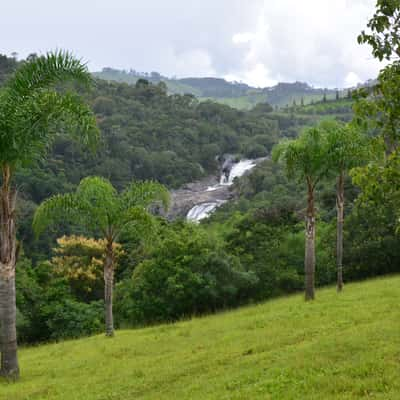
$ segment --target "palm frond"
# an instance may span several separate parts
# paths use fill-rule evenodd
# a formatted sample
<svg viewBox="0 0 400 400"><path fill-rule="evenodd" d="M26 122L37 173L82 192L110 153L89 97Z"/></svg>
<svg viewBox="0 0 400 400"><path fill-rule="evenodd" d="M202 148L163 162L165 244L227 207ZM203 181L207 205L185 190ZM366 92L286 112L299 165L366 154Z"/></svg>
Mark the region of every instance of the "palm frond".
<svg viewBox="0 0 400 400"><path fill-rule="evenodd" d="M6 163L12 165L20 163L27 163L45 155L57 131L66 129L70 131L73 137L78 138L85 144L93 148L98 140L99 133L94 115L89 108L78 96L71 93L60 93L54 89L54 85L70 80L89 84L92 79L85 65L75 58L68 52L59 51L54 53L49 53L45 56L39 57L22 65L0 93L0 163Z"/></svg>
<svg viewBox="0 0 400 400"><path fill-rule="evenodd" d="M281 163L284 167L287 175L289 179L296 178L302 180L307 177L312 181L317 182L321 177L325 175L328 165L326 161L327 149L326 136L324 130L320 127L305 128L301 133L298 138L290 140L284 140L274 147L272 154L273 160Z"/></svg>
<svg viewBox="0 0 400 400"><path fill-rule="evenodd" d="M7 129L0 130L0 160L13 164L14 159L24 164L45 155L51 145L57 131L68 129L72 136L80 140L86 145L93 149L98 141L99 133L94 116L91 110L77 95L70 93L62 95L54 91L37 92L18 104L7 118Z"/></svg>
<svg viewBox="0 0 400 400"><path fill-rule="evenodd" d="M139 238L139 236L141 240L146 240L151 237L154 233L156 228L155 221L154 217L146 211L143 207L138 206L134 206L124 211L120 214L118 219L119 223L115 224L118 225L115 235L119 235L122 231L123 232L133 235L137 238Z"/></svg>
<svg viewBox="0 0 400 400"><path fill-rule="evenodd" d="M161 202L165 210L168 209L170 202L170 196L169 192L165 186L157 182L153 181L134 181L126 188L122 194L122 200L124 207L129 208L135 206L140 206L144 208L147 208L154 203Z"/></svg>
<svg viewBox="0 0 400 400"><path fill-rule="evenodd" d="M167 208L169 200L169 193L163 185L155 182L133 182L126 190L119 194L107 179L96 176L84 178L79 184L75 193L55 196L43 202L36 210L33 223L34 232L38 235L48 226L67 217L74 222L87 228L95 235L100 233L105 237L111 237L115 240L122 231L130 227L143 232L151 231L153 225L152 217L147 210L148 206L160 200Z"/></svg>
<svg viewBox="0 0 400 400"><path fill-rule="evenodd" d="M7 87L12 97L21 99L23 97L29 95L34 91L42 89L46 89L56 84L68 81L78 82L89 86L93 81L86 65L80 60L76 58L68 51L59 50L54 52L48 52L45 56L41 56L25 63L18 69L13 78L8 81Z"/></svg>
<svg viewBox="0 0 400 400"><path fill-rule="evenodd" d="M66 220L67 218L71 218L76 212L76 201L73 195L69 194L63 195L56 195L42 202L35 211L32 226L36 237L40 236L46 228L58 222Z"/></svg>

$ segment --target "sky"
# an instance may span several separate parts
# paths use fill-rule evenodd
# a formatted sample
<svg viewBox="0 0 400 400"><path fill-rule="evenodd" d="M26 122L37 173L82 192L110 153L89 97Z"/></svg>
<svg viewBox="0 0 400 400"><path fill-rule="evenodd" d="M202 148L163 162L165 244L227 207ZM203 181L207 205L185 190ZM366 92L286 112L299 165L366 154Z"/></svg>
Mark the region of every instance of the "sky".
<svg viewBox="0 0 400 400"><path fill-rule="evenodd" d="M357 45L357 35L363 30L374 11L376 0L67 0L1 0L0 25L0 53L9 55L15 51L21 59L34 52L41 53L56 49L68 49L87 63L92 72L106 67L147 72L156 71L166 76L193 77L213 76L246 83L258 87L272 86L278 82L303 81L318 87L348 87L375 77L381 66L371 55L369 47Z"/></svg>

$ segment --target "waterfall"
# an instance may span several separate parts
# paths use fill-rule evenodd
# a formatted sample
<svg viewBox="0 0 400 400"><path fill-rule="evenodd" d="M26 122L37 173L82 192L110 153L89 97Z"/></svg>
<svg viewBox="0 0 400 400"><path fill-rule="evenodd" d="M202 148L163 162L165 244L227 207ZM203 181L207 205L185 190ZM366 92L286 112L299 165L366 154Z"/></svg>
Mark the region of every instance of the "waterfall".
<svg viewBox="0 0 400 400"><path fill-rule="evenodd" d="M232 166L228 178L227 178L225 174L222 174L220 181L221 186L222 185L232 185L235 178L243 176L245 172L250 170L257 165L256 164L253 160L246 160L246 159L240 161Z"/></svg>
<svg viewBox="0 0 400 400"><path fill-rule="evenodd" d="M197 222L203 219L208 217L218 206L222 204L222 202L218 201L214 202L203 203L195 206L188 212L187 216L187 220Z"/></svg>
<svg viewBox="0 0 400 400"><path fill-rule="evenodd" d="M208 187L205 191L209 192L217 190L223 186L229 186L233 184L235 178L238 178L242 176L248 171L256 166L256 162L253 160L244 159L232 165L230 169L228 177L226 176L225 172L222 173L219 184L212 186ZM208 217L214 210L226 201L216 199L218 200L211 202L206 202L198 204L191 208L187 215L187 220L195 222L198 222L203 219Z"/></svg>

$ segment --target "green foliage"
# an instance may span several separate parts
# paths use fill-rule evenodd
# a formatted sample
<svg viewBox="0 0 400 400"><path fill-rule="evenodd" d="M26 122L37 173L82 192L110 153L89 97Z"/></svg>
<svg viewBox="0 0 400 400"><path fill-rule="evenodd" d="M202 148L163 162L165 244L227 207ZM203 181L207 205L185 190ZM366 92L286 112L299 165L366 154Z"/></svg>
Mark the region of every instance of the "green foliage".
<svg viewBox="0 0 400 400"><path fill-rule="evenodd" d="M99 177L87 177L82 180L75 193L54 196L45 201L36 209L33 221L33 228L36 234L40 235L47 226L54 224L61 220L70 219L73 223L85 226L90 231L94 234L113 241L117 239L119 235L131 225L144 223L149 226L150 219L147 210L151 204L160 201L164 207L168 207L169 195L165 187L155 182L134 182L119 194L107 179Z"/></svg>
<svg viewBox="0 0 400 400"><path fill-rule="evenodd" d="M17 67L18 63L17 62L14 58L10 58L4 55L0 54L0 85L1 85L10 77Z"/></svg>
<svg viewBox="0 0 400 400"><path fill-rule="evenodd" d="M374 207L378 210L387 209L394 213L393 219L390 223L391 227L393 224L400 230L400 152L397 150L392 153L382 162L376 162L368 164L367 166L355 169L352 173L353 181L362 191L357 201L358 207Z"/></svg>
<svg viewBox="0 0 400 400"><path fill-rule="evenodd" d="M91 111L79 97L71 93L62 93L55 90L54 85L69 81L91 84L91 77L84 65L68 53L61 52L49 53L45 56L39 57L22 64L0 92L0 164L14 167L20 164L27 164L44 156L54 138L56 132L63 129L67 129L82 140L82 142L93 147L97 140L98 132L95 119Z"/></svg>
<svg viewBox="0 0 400 400"><path fill-rule="evenodd" d="M17 323L19 343L28 343L84 336L100 332L102 327L103 315L102 301L86 303L76 300L67 281L57 276L48 264L42 264L32 267L29 261L25 258L18 262L16 280L18 317Z"/></svg>
<svg viewBox="0 0 400 400"><path fill-rule="evenodd" d="M334 178L341 174L345 174L353 168L365 164L374 157L374 153L376 150L376 144L365 135L361 131L355 124L344 124L340 122L332 120L324 120L319 126L323 131L323 133L326 137L326 162L328 166L328 172Z"/></svg>
<svg viewBox="0 0 400 400"><path fill-rule="evenodd" d="M367 25L369 32L363 31L358 37L358 41L360 44L367 43L372 47L372 52L373 56L381 61L384 59L390 60L392 56L396 57L400 57L400 35L399 31L400 27L399 23L400 15L400 0L377 0L376 7L376 11L374 15L369 21Z"/></svg>
<svg viewBox="0 0 400 400"><path fill-rule="evenodd" d="M103 314L104 306L102 301L92 302L88 304L76 301L72 299L63 299L58 302L47 304L43 306L43 317L46 321L47 328L51 333L49 338L53 340L55 339L60 340L70 338L76 338L96 334L101 332L104 324L103 319Z"/></svg>
<svg viewBox="0 0 400 400"><path fill-rule="evenodd" d="M356 94L357 101L355 104L356 122L363 128L381 136L384 141L387 153L393 151L396 147L398 143L399 135L397 127L400 122L400 97L397 89L400 82L400 62L396 61L379 72L377 83L373 88L359 90Z"/></svg>
<svg viewBox="0 0 400 400"><path fill-rule="evenodd" d="M373 201L363 202L361 206L356 207L349 216L346 225L345 237L346 251L345 257L346 267L346 274L349 279L364 279L368 277L399 272L400 261L400 237L396 229L398 226L398 210L388 196L387 200L374 202Z"/></svg>
<svg viewBox="0 0 400 400"><path fill-rule="evenodd" d="M359 43L367 43L371 45L373 55L380 60L395 58L397 59L380 71L376 85L369 89L360 90L357 94L356 112L357 122L366 129L377 132L376 148L377 156L373 162L363 168L359 168L353 172L353 179L356 185L362 189L362 193L358 201L359 206L369 208L374 206L378 214L383 215L387 214L391 208L395 214L394 220L390 222L390 227L394 223L399 227L400 191L398 183L399 175L399 149L400 97L398 91L400 80L400 63L398 59L400 55L400 39L399 28L400 2L396 0L378 0L376 12L368 24L369 33L362 32L359 38Z"/></svg>
<svg viewBox="0 0 400 400"><path fill-rule="evenodd" d="M282 251L285 240L291 231L298 230L295 226L297 221L292 209L270 209L261 209L243 216L239 221L235 223L231 232L227 235L226 240L228 250L239 257L243 265L257 276L258 280L256 287L251 290L251 298L263 299L298 290L303 287L302 276L303 263L300 259L300 270L296 264L288 263L288 258L295 252L292 246L289 254L285 254L286 248Z"/></svg>
<svg viewBox="0 0 400 400"><path fill-rule="evenodd" d="M142 210L150 208L154 196L166 204L167 191L158 192L159 184L138 187L136 179L154 179L174 187L218 171L217 156L228 152L250 157L266 156L280 137L297 138L299 131L306 127L292 153L291 174L299 178L311 172L322 176L322 162L341 158L344 143L355 151L354 143L347 143L347 134L358 140L359 132L353 127L325 121L318 126L320 137L309 127L326 117L347 121L351 116L352 99L333 101L327 91L327 102L320 102L323 92L314 98L315 104L309 106L310 97L304 96L304 106L274 111L259 92L254 94L261 103L246 113L209 101L199 103L192 95L168 95L165 85L152 79L153 83L141 79L133 86L97 80L95 88L84 97L93 106L102 135L98 154L85 153L69 139L63 127L68 118L61 115L48 162L20 171L16 177L25 194L19 209L23 219L19 227L26 254L36 261L35 267L17 268L19 333L21 342L31 342L96 333L102 318L101 305L76 294L67 278L55 275L42 260L48 259L52 241L62 233L78 230L81 234L100 236L110 228L119 237L125 251L116 273L116 321L127 325L177 319L288 293L302 289L304 248L302 226L305 198L303 188L288 180L281 165L267 160L233 185L234 200L224 205L201 227L171 224L150 217ZM353 200L358 192L349 180L346 187L349 221L345 226L347 279L359 279L382 273L398 271L398 237L394 234L398 208L395 195L374 213L372 207L353 209ZM334 198L333 181L317 178L320 188L317 194L318 224L316 249L317 257L317 285L323 285L334 281ZM44 107L53 101L63 107L62 100L73 110L80 99L62 90L33 100ZM50 223L56 232L46 232L39 243L32 244L30 226L35 203L54 195L47 205L39 207L34 224L36 230L41 231ZM270 95L289 96L293 87L279 85ZM383 186L387 195L391 180L398 177L377 169L375 176L388 176ZM395 85L388 86L392 79L388 73L386 89L395 96ZM322 146L331 146L331 154L322 155ZM299 84L298 97L290 99L299 105L302 90ZM314 151L299 156L306 145ZM27 103L25 115L31 115L31 103ZM389 115L378 108L375 117ZM105 178L83 178L94 173ZM382 121L395 121L394 113ZM298 162L308 166L302 172ZM372 102L373 95L362 98ZM288 150L281 148L281 157ZM373 100L382 99L377 93ZM356 164L345 164L348 169ZM368 173L362 179L368 181ZM336 173L331 164L331 173Z"/></svg>
<svg viewBox="0 0 400 400"><path fill-rule="evenodd" d="M164 83L169 94L190 94L197 97L201 101L211 101L227 105L233 108L244 110L249 110L267 101L270 105L282 107L293 102L310 104L312 102L317 102L321 100L324 94L328 100L334 100L336 96L336 91L327 89L314 88L305 83L300 82L288 83L279 83L273 87L263 88L255 88L239 82L229 82L220 78L194 78L170 79L155 72L149 73L140 73L136 71L123 71L104 67L102 71L93 73L95 77L108 81L122 82L130 84L135 84L139 81L145 80L154 84Z"/></svg>
<svg viewBox="0 0 400 400"><path fill-rule="evenodd" d="M258 279L257 285L251 292L250 298L263 299L297 291L303 289L304 273L304 239L303 226L296 211L290 207L282 206L259 208L245 214L235 223L226 237L227 248L229 252L239 257L242 264L250 271L254 272ZM316 252L317 266L316 279L317 285L323 285L331 283L334 279L335 273L334 250L332 244L333 233L330 225L321 222L317 234Z"/></svg>
<svg viewBox="0 0 400 400"><path fill-rule="evenodd" d="M313 187L326 175L328 166L325 161L327 153L326 137L320 127L306 128L297 139L283 141L274 147L272 157L274 161L283 163L287 174L289 178L294 178L300 181L306 180Z"/></svg>
<svg viewBox="0 0 400 400"><path fill-rule="evenodd" d="M214 311L220 308L239 304L244 296L244 293L250 290L257 280L254 274L245 271L236 258L224 252L219 243L200 228L191 224L182 226L179 224L174 227L165 227L166 231L162 232L164 239L152 252L149 259L142 262L134 271L131 279L121 282L116 289L116 308L120 323L131 325L159 321L173 320L199 313Z"/></svg>

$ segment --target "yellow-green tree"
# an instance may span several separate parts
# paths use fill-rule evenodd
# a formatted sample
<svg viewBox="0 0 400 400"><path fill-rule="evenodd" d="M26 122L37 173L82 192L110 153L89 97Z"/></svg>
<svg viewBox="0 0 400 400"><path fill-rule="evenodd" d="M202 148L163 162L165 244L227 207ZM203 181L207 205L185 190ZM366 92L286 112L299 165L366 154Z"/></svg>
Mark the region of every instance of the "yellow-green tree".
<svg viewBox="0 0 400 400"><path fill-rule="evenodd" d="M87 177L82 180L78 186L75 193L54 196L44 201L37 209L34 216L33 227L38 236L46 227L59 221L68 218L76 224L82 225L94 235L105 241L105 247L103 267L105 288L104 292L106 331L106 336L113 336L114 332L112 300L113 296L114 271L116 262L115 243L123 232L132 227L151 224L151 218L147 210L154 202L161 202L166 209L169 203L169 194L166 188L161 184L149 181L132 183L126 189L119 193L108 180L100 177Z"/></svg>
<svg viewBox="0 0 400 400"><path fill-rule="evenodd" d="M53 250L55 254L52 258L50 264L55 275L66 278L70 286L77 296L85 300L94 296L98 296L99 291L102 289L104 257L106 248L106 241L102 239L87 238L83 236L78 236L72 235L62 237L57 239L57 246ZM120 244L114 242L113 249L117 260L122 255L123 251Z"/></svg>

